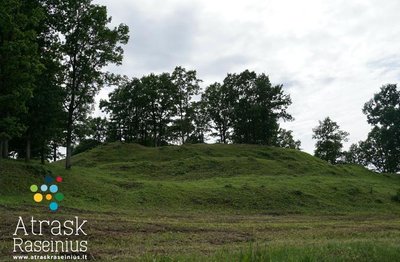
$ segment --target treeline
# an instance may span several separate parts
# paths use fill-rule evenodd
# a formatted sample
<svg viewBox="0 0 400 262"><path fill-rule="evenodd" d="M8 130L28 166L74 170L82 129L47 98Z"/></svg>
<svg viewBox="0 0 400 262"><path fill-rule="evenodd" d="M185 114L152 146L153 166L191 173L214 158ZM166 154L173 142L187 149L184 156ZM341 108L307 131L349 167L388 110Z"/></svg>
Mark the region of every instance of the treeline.
<svg viewBox="0 0 400 262"><path fill-rule="evenodd" d="M127 44L129 28L123 24L113 28L108 27L111 21L104 6L93 4L91 0L31 0L4 0L0 8L0 158L15 157L24 158L28 161L32 158L40 158L43 164L48 158L58 159L58 147L66 147L66 169L71 167L70 161L74 145L79 143L88 146L105 141L121 141L138 143L149 146L157 146L169 144L203 143L208 135L223 143L247 143L271 145L294 148L299 148L301 142L294 140L291 132L279 128L279 120L293 120L286 110L291 103L290 96L284 93L281 85L272 85L266 75L247 71L237 74L228 74L223 83L215 83L200 93L200 82L195 71L177 67L172 73L154 74L132 79L112 74L104 70L108 64L121 64L123 53L122 45ZM109 101L101 101L101 108L109 114L109 119L89 117L93 108L94 98L100 89L108 84L118 86L110 95ZM82 149L76 148L75 153Z"/></svg>
<svg viewBox="0 0 400 262"><path fill-rule="evenodd" d="M108 28L112 18L107 16L106 7L94 4L89 0L3 0L0 6L0 158L6 158L13 154L18 157L25 157L28 161L32 157L40 157L43 164L48 157L57 158L57 148L64 145L67 149L66 167L71 168L70 159L73 145L80 133L81 128L91 111L94 97L103 86L115 83L119 78L103 70L108 64L121 64L123 52L122 45L128 42L128 27L122 24L114 28Z"/></svg>
<svg viewBox="0 0 400 262"><path fill-rule="evenodd" d="M342 151L343 146L343 142L347 142L349 133L340 129L339 125L328 117L322 121L320 121L318 126L313 130L314 133L313 138L317 140L315 154L316 156L333 164L342 163L350 163L359 164L369 168L372 168L380 172L395 173L400 171L400 91L396 84L389 84L381 87L380 92L376 93L372 99L366 102L362 110L367 117L368 123L372 126L372 130L370 131L366 140L351 145L348 151Z"/></svg>
<svg viewBox="0 0 400 262"><path fill-rule="evenodd" d="M109 121L106 128L107 132L105 139L109 141L122 141L138 143L149 146L157 146L171 144L204 143L207 137L212 136L218 143L241 143L271 145L292 148L300 148L300 142L294 140L291 131L287 131L279 127L279 120L289 121L294 118L286 111L291 102L290 96L284 93L282 85L272 85L268 77L264 74L258 75L247 70L239 74L228 74L222 83L215 83L205 88L204 92L200 92L200 82L195 71L185 69L177 66L172 73L152 74L140 78L126 79L124 83L109 94L109 101L101 101L100 106L109 116ZM105 119L101 120L96 119L105 123Z"/></svg>

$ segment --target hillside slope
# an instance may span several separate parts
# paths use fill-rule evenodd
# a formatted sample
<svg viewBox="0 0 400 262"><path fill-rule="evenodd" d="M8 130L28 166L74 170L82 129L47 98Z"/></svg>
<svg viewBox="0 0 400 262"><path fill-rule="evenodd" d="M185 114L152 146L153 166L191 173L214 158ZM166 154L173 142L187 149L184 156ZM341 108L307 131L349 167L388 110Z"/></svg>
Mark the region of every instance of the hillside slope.
<svg viewBox="0 0 400 262"><path fill-rule="evenodd" d="M40 183L47 172L51 172L54 176L61 175L64 179L61 189L65 196L60 212L71 209L133 213L143 210L172 210L234 212L276 214L299 213L329 213L333 214L348 213L400 213L400 203L392 200L400 186L400 177L395 175L383 175L374 173L362 167L354 165L342 165L334 166L303 152L279 148L251 145L192 145L149 148L133 144L109 143L73 157L73 167L71 171L64 170L62 161L49 165L44 169L38 165L28 165L24 163L9 160L0 162L0 204L4 206L34 206L29 189L29 184Z"/></svg>

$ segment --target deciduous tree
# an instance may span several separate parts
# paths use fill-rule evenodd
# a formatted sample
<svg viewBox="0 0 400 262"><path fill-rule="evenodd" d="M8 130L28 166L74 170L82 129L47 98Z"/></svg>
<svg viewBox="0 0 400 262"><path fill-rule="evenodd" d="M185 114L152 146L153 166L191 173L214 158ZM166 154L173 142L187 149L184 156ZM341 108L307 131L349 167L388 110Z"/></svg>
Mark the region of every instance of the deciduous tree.
<svg viewBox="0 0 400 262"><path fill-rule="evenodd" d="M284 148L288 148L300 150L301 142L300 140L295 140L292 134L293 131L280 128L278 132L277 138L275 144L276 146Z"/></svg>
<svg viewBox="0 0 400 262"><path fill-rule="evenodd" d="M368 138L365 142L368 154L366 154L368 163L373 165L378 170L384 172L391 172L395 173L400 171L400 91L396 84L389 84L381 87L380 92L375 94L373 98L364 105L363 112L367 115L368 123L373 126L373 130L369 133Z"/></svg>
<svg viewBox="0 0 400 262"><path fill-rule="evenodd" d="M66 146L67 150L66 161L66 169L71 168L71 156L74 130L76 126L76 122L86 117L86 115L91 109L96 94L110 79L110 74L104 71L104 67L110 64L120 64L123 57L123 50L121 45L127 43L128 39L128 27L122 24L112 29L108 28L112 18L107 16L107 11L105 6L93 4L91 0L53 0L48 2L53 11L55 25L63 40L60 49L62 53L62 61L63 69L62 74L64 78L63 86L66 94L65 103L65 107L68 114L66 123Z"/></svg>
<svg viewBox="0 0 400 262"><path fill-rule="evenodd" d="M174 128L177 132L177 136L179 139L181 144L184 144L189 137L194 128L192 121L190 119L190 112L192 109L192 100L193 96L198 95L200 88L199 84L201 80L197 78L197 74L195 70L186 70L184 67L177 66L171 75L171 79L176 89L175 98L177 103L175 104L176 108L177 116L174 122Z"/></svg>
<svg viewBox="0 0 400 262"><path fill-rule="evenodd" d="M317 140L315 152L314 151L315 156L327 161L332 164L336 164L343 155L342 150L343 146L343 142L347 140L349 133L342 131L337 123L333 121L327 116L323 121L319 121L319 126L313 129L313 139Z"/></svg>
<svg viewBox="0 0 400 262"><path fill-rule="evenodd" d="M37 34L34 29L44 16L39 8L32 7L30 1L12 0L3 0L0 5L0 158L4 157L8 157L8 143L10 139L21 135L27 128L21 120L21 116L27 113L27 108L26 103L31 98L35 80L41 68L41 64L39 60L37 40Z"/></svg>

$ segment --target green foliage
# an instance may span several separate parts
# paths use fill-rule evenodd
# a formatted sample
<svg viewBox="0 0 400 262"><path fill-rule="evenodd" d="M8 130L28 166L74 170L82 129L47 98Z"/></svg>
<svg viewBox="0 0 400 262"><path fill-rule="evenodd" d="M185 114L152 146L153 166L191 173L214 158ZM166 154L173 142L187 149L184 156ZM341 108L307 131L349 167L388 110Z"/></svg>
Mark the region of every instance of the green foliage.
<svg viewBox="0 0 400 262"><path fill-rule="evenodd" d="M149 129L145 131L150 133L153 140L153 145L156 146L165 143L169 134L167 129L172 120L171 119L174 114L175 97L177 89L175 85L172 83L170 74L164 73L158 76L152 74L148 76L144 76L141 80L142 85L145 98L145 106L148 119L144 118L143 120L149 124Z"/></svg>
<svg viewBox="0 0 400 262"><path fill-rule="evenodd" d="M93 118L91 116L88 120L88 124L87 125L89 128L88 136L95 140L99 142L102 142L106 140L107 134L107 128L108 122L106 118L97 117Z"/></svg>
<svg viewBox="0 0 400 262"><path fill-rule="evenodd" d="M28 161L32 147L34 157L40 154L43 163L51 143L54 151L59 144L67 144L67 159L70 159L71 145L74 139L84 139L88 131L99 140L104 139L104 121L86 120L95 95L104 84L113 82L117 78L102 69L111 63L121 64L123 52L121 45L128 42L128 27L122 24L112 29L107 26L111 21L104 6L93 4L91 0L79 1L74 0L66 1L55 0L49 1L27 1L9 0L1 4L0 55L1 70L0 113L0 151L7 155L9 145L8 140L13 139L9 147L20 157L25 154ZM66 139L62 139L62 133L66 128ZM93 123L98 131L93 130ZM26 140L26 148L22 145Z"/></svg>
<svg viewBox="0 0 400 262"><path fill-rule="evenodd" d="M394 173L400 171L400 90L398 90L397 85L389 84L382 87L379 93L375 94L373 99L372 99L364 105L363 112L367 115L368 121L373 127L367 139L364 143L365 155L365 160L367 164L371 164L378 170L384 172L392 172Z"/></svg>
<svg viewBox="0 0 400 262"><path fill-rule="evenodd" d="M206 112L211 122L210 125L216 132L212 133L211 135L219 138L219 143L228 143L231 139L232 126L234 104L236 99L236 96L233 91L230 87L226 85L222 85L218 83L214 83L206 88L205 92L202 95L201 101L206 105Z"/></svg>
<svg viewBox="0 0 400 262"><path fill-rule="evenodd" d="M170 125L172 122L172 118L175 114L176 94L176 88L172 83L170 74L164 73L159 75L151 74L140 79L134 78L120 86L109 94L109 101L101 101L100 106L105 111L110 114L110 122L108 133L108 141L117 141L136 142L145 145L151 145L156 146L165 144L170 135Z"/></svg>
<svg viewBox="0 0 400 262"><path fill-rule="evenodd" d="M212 131L216 131L210 135L219 137L219 142L224 143L232 142L257 144L278 145L297 149L300 141L294 141L290 132L286 132L285 141L276 142L279 124L278 119L289 120L293 118L285 111L291 102L290 97L283 93L282 86L272 86L267 76L263 74L258 76L253 72L245 71L239 75L229 74L222 85L217 83L209 86L201 96L201 101L192 101L192 97L198 94L200 80L196 76L196 71L189 71L181 67L176 67L172 74L166 73L158 75L151 74L140 79L125 80L122 84L109 95L109 101L101 101L100 106L104 111L110 114L110 122L108 126L108 141L116 141L135 142L144 145L158 146L173 143L204 143L207 135ZM291 136L293 141L289 141Z"/></svg>
<svg viewBox="0 0 400 262"><path fill-rule="evenodd" d="M207 111L210 117L211 125L216 131L213 135L218 136L221 143L226 143L230 141L237 143L258 144L273 145L276 140L279 127L278 120L292 120L292 116L285 111L291 103L290 95L284 94L282 85L272 86L268 77L264 74L257 75L256 73L247 70L239 74L228 74L222 85L218 83L208 86L201 100L207 105Z"/></svg>
<svg viewBox="0 0 400 262"><path fill-rule="evenodd" d="M65 123L65 112L63 107L64 93L61 86L61 82L58 76L61 70L60 55L58 51L59 41L58 36L51 23L51 17L48 10L44 6L40 6L41 10L45 13L44 18L41 23L37 25L35 29L38 34L38 40L37 38L39 56L40 61L43 67L39 75L37 75L31 99L27 102L28 112L21 118L27 127L26 131L20 139L13 140L13 146L17 146L13 150L18 153L18 157L25 157L27 161L32 157L40 157L43 163L49 157L50 149L50 141L60 140ZM26 147L19 143L24 142ZM35 4L39 5L39 1Z"/></svg>
<svg viewBox="0 0 400 262"><path fill-rule="evenodd" d="M32 95L32 91L34 87L35 78L40 71L41 67L37 50L38 46L36 42L37 38L37 33L34 29L43 18L43 14L38 6L35 6L34 2L15 0L4 0L0 6L0 91L0 156L8 157L8 140L12 138L20 135L24 132L26 127L19 117L27 112L27 108L26 104Z"/></svg>
<svg viewBox="0 0 400 262"><path fill-rule="evenodd" d="M158 75L152 74L144 76L140 79L134 78L130 80L125 79L125 82L109 94L109 101L101 101L100 106L104 111L110 114L110 122L108 130L108 141L116 141L135 142L144 145L151 145L156 147L160 145L164 145L170 142L190 143L203 142L206 130L206 125L207 119L204 112L204 104L191 101L192 96L198 93L198 81L195 71L188 71L181 67L177 67L172 74L164 73Z"/></svg>
<svg viewBox="0 0 400 262"><path fill-rule="evenodd" d="M345 163L358 164L365 166L367 165L366 158L367 157L365 153L366 153L366 146L364 142L360 142L356 144L352 144L349 148L349 150L343 153L344 155L344 159Z"/></svg>
<svg viewBox="0 0 400 262"><path fill-rule="evenodd" d="M291 130L287 130L280 128L278 132L278 133L275 144L276 146L284 148L288 148L300 150L301 143L300 140L294 140Z"/></svg>
<svg viewBox="0 0 400 262"><path fill-rule="evenodd" d="M85 139L81 141L80 142L73 150L72 156L73 155L74 155L82 153L94 148L102 144L100 141L93 139Z"/></svg>
<svg viewBox="0 0 400 262"><path fill-rule="evenodd" d="M332 164L336 164L343 154L342 151L343 141L347 141L348 133L341 130L338 124L327 117L323 121L319 121L319 126L313 129L313 139L317 140L315 152L315 156L327 161Z"/></svg>
<svg viewBox="0 0 400 262"><path fill-rule="evenodd" d="M94 97L104 84L109 82L112 77L110 74L102 69L109 64L120 64L122 60L123 54L122 44L126 44L129 38L128 33L129 30L127 26L122 24L112 29L107 26L111 23L111 18L107 16L107 11L105 6L93 4L91 0L69 0L67 1L61 0L48 1L48 4L52 10L54 26L63 39L60 46L60 54L62 58L63 69L60 76L63 80L63 85L66 94L65 103L68 113L66 130L67 134L66 139L67 155L66 168L70 168L71 146L76 123L85 119L94 101Z"/></svg>
<svg viewBox="0 0 400 262"><path fill-rule="evenodd" d="M143 133L146 123L144 120L147 115L145 112L144 108L147 104L147 98L142 89L142 85L139 79L135 78L131 80L125 79L116 89L109 94L109 101L103 100L100 101L100 108L104 111L108 113L110 117L107 126L107 141L120 141L133 142L135 141L139 143L144 141L147 133Z"/></svg>
<svg viewBox="0 0 400 262"><path fill-rule="evenodd" d="M92 118L94 117L89 117L85 119L83 119L75 124L74 132L73 136L73 140L77 142L78 143L87 139L91 139L95 140L99 142L103 142L106 140L107 136L108 121L106 118L98 117Z"/></svg>
<svg viewBox="0 0 400 262"><path fill-rule="evenodd" d="M233 142L239 143L273 145L279 128L278 120L292 120L292 116L286 111L289 105L292 103L289 95L284 93L282 85L273 86L270 81L268 76L264 74L257 75L255 72L250 72L247 70L238 75L234 74L230 75L224 80L224 84L232 86L238 96L235 104L233 124Z"/></svg>
<svg viewBox="0 0 400 262"><path fill-rule="evenodd" d="M192 128L193 130L188 138L187 137L186 143L205 143L206 137L206 135L209 131L209 116L207 113L207 105L203 102L205 101L200 101L196 102L193 102L190 108L190 110L188 110L188 117L191 122L193 126Z"/></svg>
<svg viewBox="0 0 400 262"><path fill-rule="evenodd" d="M171 80L176 90L175 96L176 106L175 104L177 117L174 121L174 129L177 130L177 134L174 136L179 138L181 144L186 143L189 138L195 127L193 123L194 114L192 97L195 95L198 95L200 88L199 83L202 81L197 78L197 74L195 70L190 70L188 71L184 68L177 66L171 75ZM193 136L192 139L193 142Z"/></svg>

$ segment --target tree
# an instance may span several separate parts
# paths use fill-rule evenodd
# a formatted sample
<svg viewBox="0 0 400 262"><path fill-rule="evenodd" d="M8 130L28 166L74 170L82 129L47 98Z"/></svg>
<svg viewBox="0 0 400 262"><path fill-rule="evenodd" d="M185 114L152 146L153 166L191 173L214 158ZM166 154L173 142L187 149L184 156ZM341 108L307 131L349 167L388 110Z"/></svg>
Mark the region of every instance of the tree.
<svg viewBox="0 0 400 262"><path fill-rule="evenodd" d="M151 74L140 79L134 79L126 81L109 94L109 101L101 101L100 107L110 115L110 121L108 127L108 140L113 141L117 140L129 142L136 142L146 145L157 146L178 141L182 143L203 143L210 128L214 131L211 135L219 137L219 142L224 143L232 142L273 145L276 141L279 127L278 120L292 120L291 115L286 111L291 102L290 96L284 93L282 85L272 86L268 77L263 74L259 75L253 72L245 71L238 75L229 73L223 84L215 83L207 87L200 101L193 101L193 96L198 94L198 81L195 71L188 71L178 66L172 74L164 73L159 75ZM292 140L293 145L286 145L295 147L299 145L299 141Z"/></svg>
<svg viewBox="0 0 400 262"><path fill-rule="evenodd" d="M300 150L301 142L300 140L294 140L291 130L287 130L282 128L280 128L278 132L277 138L275 144L276 146L284 148L287 148Z"/></svg>
<svg viewBox="0 0 400 262"><path fill-rule="evenodd" d="M374 127L369 134L368 138L365 142L368 155L367 162L372 165L378 170L382 172L391 172L395 173L400 171L400 91L398 89L396 84L389 84L381 87L380 92L375 94L373 98L364 105L363 112L367 115L368 123Z"/></svg>
<svg viewBox="0 0 400 262"><path fill-rule="evenodd" d="M359 143L353 144L349 147L349 150L344 152L344 159L345 163L357 164L365 166L367 166L366 157L367 159L366 149L367 151L367 145L365 142L361 141Z"/></svg>
<svg viewBox="0 0 400 262"><path fill-rule="evenodd" d="M215 83L207 87L201 98L202 103L206 105L205 112L211 122L210 125L217 132L213 132L211 135L215 137L219 137L219 143L228 143L231 137L234 104L236 100L236 96L233 91L230 87L216 83Z"/></svg>
<svg viewBox="0 0 400 262"><path fill-rule="evenodd" d="M176 114L176 106L177 102L176 95L177 91L176 86L172 83L170 73L163 73L159 75L151 74L140 79L135 78L122 84L109 94L109 102L103 100L100 105L102 109L110 115L110 123L108 131L108 140L117 140L129 142L136 142L145 145L159 146L165 144L172 137L171 132L171 127L172 119Z"/></svg>
<svg viewBox="0 0 400 262"><path fill-rule="evenodd" d="M134 78L131 80L125 77L124 81L121 81L117 88L109 94L109 101L103 100L100 101L100 108L105 112L109 114L109 120L107 126L106 137L106 141L112 142L116 141L137 142L142 139L142 133L137 130L142 130L142 126L146 123L142 122L145 117L143 109L146 105L140 79ZM140 141L144 144L144 141Z"/></svg>
<svg viewBox="0 0 400 262"><path fill-rule="evenodd" d="M85 152L98 146L102 144L102 143L94 139L83 139L73 150L73 155L76 155L80 153Z"/></svg>
<svg viewBox="0 0 400 262"><path fill-rule="evenodd" d="M191 143L205 143L206 135L206 134L209 130L209 116L207 113L207 105L202 101L197 101L199 102L194 102L191 107L191 111L189 113L189 117L192 123L193 127L193 129L189 137L186 142Z"/></svg>
<svg viewBox="0 0 400 262"><path fill-rule="evenodd" d="M366 140L360 143L360 147L359 149L361 152L360 157L361 155L361 163L365 166L369 166L380 172L390 172L387 167L387 163L386 161L387 157L384 146L384 141L382 141L382 136L380 128L375 127L370 131Z"/></svg>
<svg viewBox="0 0 400 262"><path fill-rule="evenodd" d="M141 82L143 87L143 91L147 101L146 105L147 107L148 121L152 134L153 142L153 146L156 147L160 145L165 144L168 138L168 126L171 121L172 116L175 114L175 104L174 97L176 94L176 87L171 80L171 77L169 73L163 73L159 75L152 74L142 77ZM186 117L186 110L185 117Z"/></svg>
<svg viewBox="0 0 400 262"><path fill-rule="evenodd" d="M233 133L233 142L238 143L257 144L272 145L276 138L278 132L279 126L278 120L290 121L294 119L287 111L288 106L292 103L289 95L284 93L282 84L273 86L270 81L268 76L264 74L257 75L256 73L247 70L237 75L233 74L227 76L224 81L224 85L232 86L231 88L236 90L237 100L234 104Z"/></svg>
<svg viewBox="0 0 400 262"><path fill-rule="evenodd" d="M62 66L63 85L66 94L65 103L65 107L67 112L66 139L66 169L71 168L71 158L73 138L73 134L76 126L75 123L85 118L90 109L94 101L94 97L97 93L105 84L111 80L111 75L101 69L110 64L120 64L123 56L123 50L120 44L126 44L129 38L128 33L129 30L127 26L122 24L115 28L111 29L108 26L112 19L107 16L106 6L94 5L91 0L54 0L48 2L53 11L54 22L57 29L63 39L60 49L62 53Z"/></svg>
<svg viewBox="0 0 400 262"><path fill-rule="evenodd" d="M332 164L336 164L339 159L342 155L343 141L347 141L347 138L350 134L341 130L338 124L327 117L323 121L319 121L319 126L313 129L313 139L317 140L315 152L314 153L316 157L320 158L329 162Z"/></svg>
<svg viewBox="0 0 400 262"><path fill-rule="evenodd" d="M3 0L0 6L0 158L4 157L8 157L8 142L11 138L20 136L25 131L26 127L21 120L21 116L27 113L27 108L26 103L31 97L34 86L35 78L40 71L41 67L37 50L38 47L36 42L37 34L34 29L44 16L39 8L32 6L30 1L10 0Z"/></svg>
<svg viewBox="0 0 400 262"><path fill-rule="evenodd" d="M224 80L223 84L215 83L207 87L202 97L202 101L207 105L207 112L211 121L211 126L216 132L211 135L218 136L220 142L227 143L230 141L237 143L273 145L276 140L279 128L279 120L289 121L293 120L292 116L286 111L291 102L290 96L284 93L282 84L273 86L265 74L258 75L247 70L239 74L228 74Z"/></svg>
<svg viewBox="0 0 400 262"><path fill-rule="evenodd" d="M42 5L38 2L32 1L45 13L44 17L36 27L38 35L37 41L38 45L39 60L43 66L42 70L36 78L31 100L27 101L28 112L24 118L24 121L27 127L24 137L26 142L25 157L26 161L29 161L31 154L31 150L33 150L33 156L39 156L43 165L50 150L50 141L54 141L58 139L61 134L65 124L65 114L63 107L64 92L61 86L61 80L59 76L61 69L59 46L60 42L57 33L51 23L51 19L50 10L46 10L46 5Z"/></svg>
<svg viewBox="0 0 400 262"><path fill-rule="evenodd" d="M97 117L93 118L90 117L89 120L88 124L89 130L89 137L98 142L104 142L106 139L106 135L108 122L106 118Z"/></svg>
<svg viewBox="0 0 400 262"><path fill-rule="evenodd" d="M198 95L200 88L199 84L201 80L197 78L197 74L195 70L190 70L188 71L184 68L177 66L171 76L172 83L176 86L176 91L175 97L177 102L176 104L177 118L174 122L175 128L173 129L177 130L177 136L179 137L181 144L184 144L189 137L189 135L194 128L191 122L190 117L190 112L192 109L192 98L194 95Z"/></svg>

